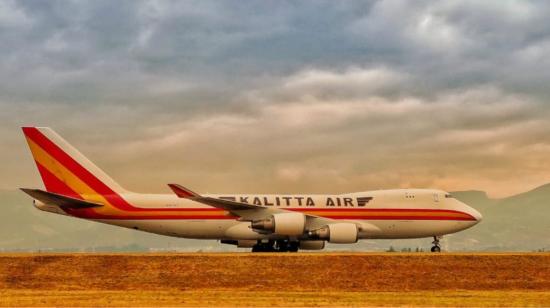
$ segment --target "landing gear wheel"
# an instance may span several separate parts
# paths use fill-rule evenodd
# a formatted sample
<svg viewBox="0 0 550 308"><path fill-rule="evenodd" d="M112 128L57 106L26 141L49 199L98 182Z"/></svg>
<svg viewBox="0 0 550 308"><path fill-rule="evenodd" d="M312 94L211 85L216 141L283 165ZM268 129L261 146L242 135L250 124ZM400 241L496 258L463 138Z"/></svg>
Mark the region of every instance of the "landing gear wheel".
<svg viewBox="0 0 550 308"><path fill-rule="evenodd" d="M435 246L432 246L431 251L432 252L441 252L440 243L440 236L434 236L434 241L431 243Z"/></svg>
<svg viewBox="0 0 550 308"><path fill-rule="evenodd" d="M289 247L288 251L293 252L297 252L299 248L299 242L291 242L289 243Z"/></svg>
<svg viewBox="0 0 550 308"><path fill-rule="evenodd" d="M274 247L274 243L275 242L271 241L264 243L259 241L257 244L252 247L252 252L272 252L276 251Z"/></svg>
<svg viewBox="0 0 550 308"><path fill-rule="evenodd" d="M276 247L275 251L280 252L285 252L289 251L289 245L288 241L284 241L280 240L282 241L277 241Z"/></svg>

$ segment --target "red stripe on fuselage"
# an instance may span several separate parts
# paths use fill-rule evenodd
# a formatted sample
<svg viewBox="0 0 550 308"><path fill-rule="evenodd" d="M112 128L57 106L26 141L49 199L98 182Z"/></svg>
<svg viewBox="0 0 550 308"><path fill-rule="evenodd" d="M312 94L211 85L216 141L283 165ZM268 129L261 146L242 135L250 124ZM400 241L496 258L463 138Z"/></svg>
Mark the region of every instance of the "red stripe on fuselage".
<svg viewBox="0 0 550 308"><path fill-rule="evenodd" d="M336 212L331 210L327 215L318 215L322 217L338 220L427 220L462 221L473 221L476 219L467 213L457 211L410 209L357 209L354 211L360 215L334 215ZM238 217L228 214L224 215L225 211L217 209L200 208L186 209L179 209L183 211L206 212L211 212L219 211L221 215L199 215L201 214L163 215L156 216L150 215L141 215L137 216L123 215L119 216L109 215L98 215L94 217L87 217L91 219L96 219L145 220L184 220L203 219L207 220L230 219L237 219ZM427 212L431 213L436 212L441 212L441 215L434 216L424 215L407 215L407 212L412 213ZM396 212L403 213L403 215L377 215L367 214L373 212ZM454 216L446 216L444 212L458 213L465 216L460 217ZM286 209L291 211L302 212L308 215L308 211L301 209Z"/></svg>
<svg viewBox="0 0 550 308"><path fill-rule="evenodd" d="M327 215L329 216L322 216L322 217L334 219L339 220L337 219L356 220L434 220L457 221L469 221L476 220L466 217L441 216L333 216Z"/></svg>
<svg viewBox="0 0 550 308"><path fill-rule="evenodd" d="M420 209L398 208L315 208L281 208L283 209L302 212L405 212L414 213L418 212L429 213L446 213L463 214L470 215L464 212L455 210L439 209Z"/></svg>
<svg viewBox="0 0 550 308"><path fill-rule="evenodd" d="M82 217L80 218L95 219L122 220L228 220L226 219L234 220L240 218L235 216L215 215L161 215L157 216L145 215L130 216L124 215L119 216L107 215L97 215L95 216ZM450 221L471 221L473 220L465 217L432 216L331 216L329 215L321 217L337 220L397 220L420 221L430 220L431 221L435 220Z"/></svg>

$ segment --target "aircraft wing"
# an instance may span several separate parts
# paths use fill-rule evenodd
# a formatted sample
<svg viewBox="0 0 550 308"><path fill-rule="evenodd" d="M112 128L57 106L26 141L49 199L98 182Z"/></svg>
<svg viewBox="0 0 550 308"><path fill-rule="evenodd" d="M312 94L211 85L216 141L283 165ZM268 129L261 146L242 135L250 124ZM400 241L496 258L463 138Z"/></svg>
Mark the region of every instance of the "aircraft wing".
<svg viewBox="0 0 550 308"><path fill-rule="evenodd" d="M236 216L240 216L240 220L247 221L251 221L264 219L274 214L293 212L285 209L245 203L203 196L177 184L168 184L168 185L178 197L191 200L217 208L225 210ZM329 218L308 214L304 214L306 218L306 228L310 230L322 227L332 223L339 222ZM350 220L350 222L356 223L360 231L369 232L374 234L380 232L379 228L369 223Z"/></svg>
<svg viewBox="0 0 550 308"><path fill-rule="evenodd" d="M241 217L241 220L254 220L263 219L273 214L280 213L291 212L291 211L279 208L268 207L260 205L257 205L234 201L202 196L178 184L168 184L168 185L178 197L188 199L214 207L228 211L234 215ZM305 214L307 220L309 225L315 225L329 222L332 219L329 219L313 215Z"/></svg>
<svg viewBox="0 0 550 308"><path fill-rule="evenodd" d="M103 206L104 204L87 201L45 191L44 190L36 189L21 188L22 191L29 195L33 198L42 202L49 205L55 205L68 208L77 209L97 207Z"/></svg>
<svg viewBox="0 0 550 308"><path fill-rule="evenodd" d="M205 197L186 188L178 184L167 184L178 197L188 199L232 212L236 210L249 210L254 209L256 210L267 209L267 207L256 205L221 199L209 197Z"/></svg>

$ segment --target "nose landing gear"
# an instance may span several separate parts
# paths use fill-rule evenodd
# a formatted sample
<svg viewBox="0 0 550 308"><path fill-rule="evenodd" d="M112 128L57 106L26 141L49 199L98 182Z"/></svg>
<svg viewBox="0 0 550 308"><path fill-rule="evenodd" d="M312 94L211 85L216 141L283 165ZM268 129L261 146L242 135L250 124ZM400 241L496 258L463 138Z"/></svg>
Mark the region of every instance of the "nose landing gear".
<svg viewBox="0 0 550 308"><path fill-rule="evenodd" d="M431 243L435 246L432 246L431 251L432 252L441 252L440 241L441 237L439 236L434 236L434 241Z"/></svg>

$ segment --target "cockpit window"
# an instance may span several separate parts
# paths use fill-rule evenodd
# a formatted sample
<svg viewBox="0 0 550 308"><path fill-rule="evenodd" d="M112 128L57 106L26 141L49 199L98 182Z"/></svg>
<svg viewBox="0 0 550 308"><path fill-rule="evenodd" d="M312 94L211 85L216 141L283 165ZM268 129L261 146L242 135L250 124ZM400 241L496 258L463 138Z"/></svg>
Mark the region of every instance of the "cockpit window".
<svg viewBox="0 0 550 308"><path fill-rule="evenodd" d="M445 198L455 198L450 194L445 194Z"/></svg>

